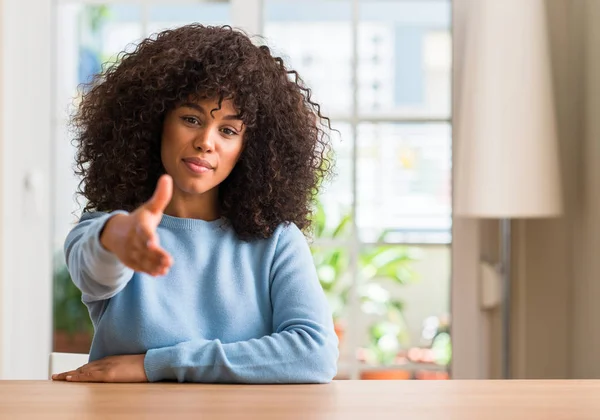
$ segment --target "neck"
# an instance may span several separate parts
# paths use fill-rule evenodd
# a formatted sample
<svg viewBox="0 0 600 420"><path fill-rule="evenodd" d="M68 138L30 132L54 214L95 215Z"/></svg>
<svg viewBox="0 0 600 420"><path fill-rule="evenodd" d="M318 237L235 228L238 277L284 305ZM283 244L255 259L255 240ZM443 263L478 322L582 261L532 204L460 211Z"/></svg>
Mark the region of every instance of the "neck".
<svg viewBox="0 0 600 420"><path fill-rule="evenodd" d="M170 216L211 221L218 219L220 216L218 201L218 189L215 188L202 194L188 194L180 190L174 189L171 201L165 209L164 213Z"/></svg>

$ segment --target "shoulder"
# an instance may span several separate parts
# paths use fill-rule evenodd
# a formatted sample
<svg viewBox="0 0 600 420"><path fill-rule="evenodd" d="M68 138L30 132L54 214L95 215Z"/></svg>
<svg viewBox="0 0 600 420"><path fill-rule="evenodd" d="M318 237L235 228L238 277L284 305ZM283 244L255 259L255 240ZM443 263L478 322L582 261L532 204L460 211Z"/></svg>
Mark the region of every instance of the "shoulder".
<svg viewBox="0 0 600 420"><path fill-rule="evenodd" d="M111 217L118 214L130 214L126 211L122 210L116 210L111 212L95 211L84 211L81 216L77 225L88 225L92 223L98 223L102 224Z"/></svg>
<svg viewBox="0 0 600 420"><path fill-rule="evenodd" d="M86 221L97 219L108 214L109 213L97 211L84 211L81 216L79 220L80 223Z"/></svg>
<svg viewBox="0 0 600 420"><path fill-rule="evenodd" d="M275 253L281 255L282 253L291 252L302 253L309 250L309 242L307 237L305 234L296 224L287 222L279 225L276 229L271 239L275 246Z"/></svg>
<svg viewBox="0 0 600 420"><path fill-rule="evenodd" d="M279 225L276 229L272 237L275 238L276 242L286 241L291 242L307 243L307 237L303 231L294 223L284 222Z"/></svg>

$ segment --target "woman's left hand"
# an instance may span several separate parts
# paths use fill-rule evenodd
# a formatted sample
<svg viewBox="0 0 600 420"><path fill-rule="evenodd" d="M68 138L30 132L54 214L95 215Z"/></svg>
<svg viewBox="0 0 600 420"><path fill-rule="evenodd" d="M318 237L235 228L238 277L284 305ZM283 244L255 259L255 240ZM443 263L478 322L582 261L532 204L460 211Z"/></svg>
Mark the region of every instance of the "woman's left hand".
<svg viewBox="0 0 600 420"><path fill-rule="evenodd" d="M76 370L65 372L51 376L53 380L76 382L101 382L124 383L131 383L148 382L144 367L145 354L135 355L111 356L87 364Z"/></svg>

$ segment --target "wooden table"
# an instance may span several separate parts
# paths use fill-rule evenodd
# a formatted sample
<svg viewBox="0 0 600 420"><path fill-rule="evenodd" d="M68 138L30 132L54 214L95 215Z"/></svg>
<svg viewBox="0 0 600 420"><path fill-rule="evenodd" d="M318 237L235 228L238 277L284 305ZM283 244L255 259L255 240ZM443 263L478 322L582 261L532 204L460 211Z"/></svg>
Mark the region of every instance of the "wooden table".
<svg viewBox="0 0 600 420"><path fill-rule="evenodd" d="M387 419L423 419L490 420L500 419L555 420L600 419L600 381L337 381L328 385L296 385L262 386L171 384L83 384L42 381L0 381L0 419L176 419L182 418L309 419L331 419L352 418L372 420Z"/></svg>

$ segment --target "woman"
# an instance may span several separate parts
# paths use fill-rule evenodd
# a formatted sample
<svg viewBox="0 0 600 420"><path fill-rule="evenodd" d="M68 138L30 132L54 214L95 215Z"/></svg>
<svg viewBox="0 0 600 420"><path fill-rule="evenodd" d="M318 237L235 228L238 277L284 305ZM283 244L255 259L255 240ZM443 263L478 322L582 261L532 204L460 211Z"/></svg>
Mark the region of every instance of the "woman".
<svg viewBox="0 0 600 420"><path fill-rule="evenodd" d="M329 174L329 138L321 128L321 122L328 123L295 72L287 69L280 58L272 56L267 46L255 47L246 35L227 27L206 27L195 24L160 33L155 39L146 39L98 78L84 97L74 121L78 135L77 174L82 177L81 195L87 200L83 216L65 240L65 253L72 280L81 290L95 329L89 365L53 376L55 380L107 382L135 382L156 381L252 383L327 383L335 376L338 350L331 316L302 230L309 229L312 203L321 180Z"/></svg>

